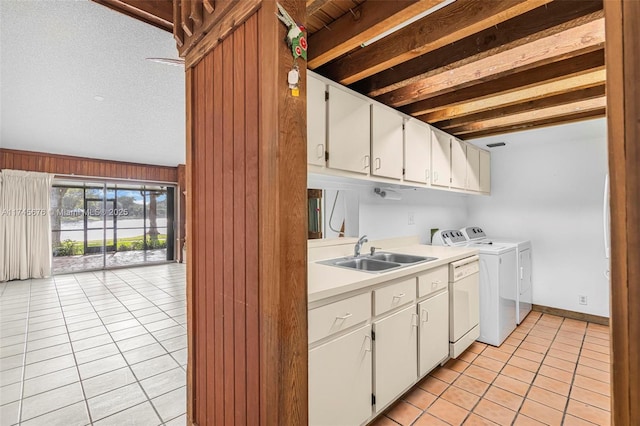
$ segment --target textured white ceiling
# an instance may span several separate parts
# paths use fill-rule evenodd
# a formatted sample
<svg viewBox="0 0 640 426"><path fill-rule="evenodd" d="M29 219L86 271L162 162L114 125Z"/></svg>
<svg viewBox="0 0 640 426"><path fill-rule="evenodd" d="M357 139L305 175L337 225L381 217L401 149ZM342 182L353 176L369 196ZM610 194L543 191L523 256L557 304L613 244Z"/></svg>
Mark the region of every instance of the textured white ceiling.
<svg viewBox="0 0 640 426"><path fill-rule="evenodd" d="M160 57L177 58L177 51L171 34L89 1L30 1L0 0L0 147L115 160L174 166L185 162L184 68L145 61L145 57ZM97 95L105 98L102 102L94 100Z"/></svg>

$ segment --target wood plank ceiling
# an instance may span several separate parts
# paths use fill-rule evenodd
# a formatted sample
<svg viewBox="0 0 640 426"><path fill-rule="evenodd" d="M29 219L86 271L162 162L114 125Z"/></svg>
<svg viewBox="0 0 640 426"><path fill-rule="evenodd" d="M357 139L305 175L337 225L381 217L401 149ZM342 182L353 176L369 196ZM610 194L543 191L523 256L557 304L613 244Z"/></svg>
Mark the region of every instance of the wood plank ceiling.
<svg viewBox="0 0 640 426"><path fill-rule="evenodd" d="M604 17L602 0L448 0L330 0L307 0L309 44L309 69L461 138L466 139L605 116ZM229 5L230 0L201 0L190 2L178 0L172 12L182 23L173 31L183 52L191 25L208 21L208 14ZM131 5L137 5L141 19L167 29L171 0L94 0L134 16ZM395 27L420 14L424 16L399 29ZM373 43L369 41L394 29L391 33ZM441 8L425 15L434 6ZM156 15L156 23L148 15Z"/></svg>

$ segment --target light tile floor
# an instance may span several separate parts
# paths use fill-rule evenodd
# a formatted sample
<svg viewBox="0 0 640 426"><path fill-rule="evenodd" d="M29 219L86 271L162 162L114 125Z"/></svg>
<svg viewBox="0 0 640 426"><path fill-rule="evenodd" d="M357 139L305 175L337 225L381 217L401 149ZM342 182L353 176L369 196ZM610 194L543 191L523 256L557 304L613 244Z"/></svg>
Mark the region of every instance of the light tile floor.
<svg viewBox="0 0 640 426"><path fill-rule="evenodd" d="M374 426L426 425L610 425L610 383L609 327L532 312L499 348L476 342L456 360L451 360L444 366L433 371L381 417L374 422Z"/></svg>
<svg viewBox="0 0 640 426"><path fill-rule="evenodd" d="M135 268L61 275L42 280L14 281L0 284L0 425L114 425L185 425L186 389L186 322L185 265L175 263Z"/></svg>
<svg viewBox="0 0 640 426"><path fill-rule="evenodd" d="M185 371L186 365L185 266L179 263L135 268L61 275L50 279L0 283L0 425L179 425L185 425ZM375 422L375 426L419 425L609 425L609 331L608 327L533 312L499 349L475 342L463 355L432 372Z"/></svg>

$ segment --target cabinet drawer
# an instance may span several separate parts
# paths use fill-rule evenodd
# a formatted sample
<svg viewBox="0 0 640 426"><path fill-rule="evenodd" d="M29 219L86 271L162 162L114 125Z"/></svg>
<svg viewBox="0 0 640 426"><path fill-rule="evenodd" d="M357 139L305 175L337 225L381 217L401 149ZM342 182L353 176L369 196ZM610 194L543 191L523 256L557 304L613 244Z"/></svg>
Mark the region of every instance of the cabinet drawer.
<svg viewBox="0 0 640 426"><path fill-rule="evenodd" d="M444 288L448 287L449 272L447 264L434 269L433 269L418 277L418 297L423 297Z"/></svg>
<svg viewBox="0 0 640 426"><path fill-rule="evenodd" d="M366 293L313 309L308 312L308 323L309 343L311 343L365 321L371 317L371 292Z"/></svg>
<svg viewBox="0 0 640 426"><path fill-rule="evenodd" d="M415 300L416 294L416 279L413 278L408 280L387 286L373 291L374 295L374 315L378 316L397 307L404 305Z"/></svg>

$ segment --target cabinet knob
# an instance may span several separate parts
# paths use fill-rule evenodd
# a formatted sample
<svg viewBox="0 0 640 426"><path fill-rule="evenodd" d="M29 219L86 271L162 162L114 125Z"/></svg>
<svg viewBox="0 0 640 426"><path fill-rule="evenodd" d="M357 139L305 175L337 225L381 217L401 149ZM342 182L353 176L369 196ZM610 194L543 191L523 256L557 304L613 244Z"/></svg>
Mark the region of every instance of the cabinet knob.
<svg viewBox="0 0 640 426"><path fill-rule="evenodd" d="M337 316L336 319L341 320L345 320L353 315L350 313L346 313L345 315L341 316Z"/></svg>
<svg viewBox="0 0 640 426"><path fill-rule="evenodd" d="M370 167L370 157L369 155L365 155L364 158L364 167L365 169Z"/></svg>
<svg viewBox="0 0 640 426"><path fill-rule="evenodd" d="M423 310L421 311L422 317L422 322L428 322L429 320L429 314L427 310Z"/></svg>
<svg viewBox="0 0 640 426"><path fill-rule="evenodd" d="M324 145L322 144L318 144L316 148L317 156L318 159L324 158Z"/></svg>
<svg viewBox="0 0 640 426"><path fill-rule="evenodd" d="M378 156L375 160L376 162L376 168L374 169L379 170L381 167L381 160Z"/></svg>
<svg viewBox="0 0 640 426"><path fill-rule="evenodd" d="M399 293L398 295L394 295L393 298L395 299L399 299L405 297L406 294L404 293Z"/></svg>

